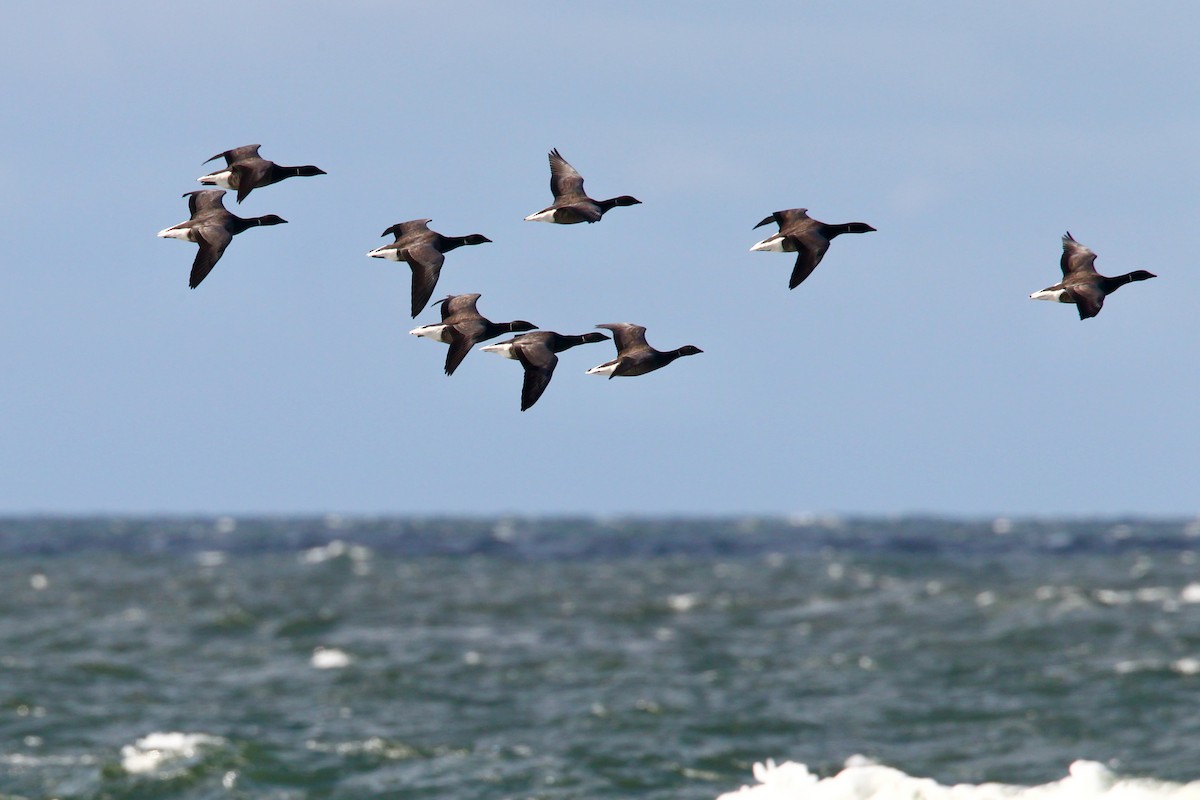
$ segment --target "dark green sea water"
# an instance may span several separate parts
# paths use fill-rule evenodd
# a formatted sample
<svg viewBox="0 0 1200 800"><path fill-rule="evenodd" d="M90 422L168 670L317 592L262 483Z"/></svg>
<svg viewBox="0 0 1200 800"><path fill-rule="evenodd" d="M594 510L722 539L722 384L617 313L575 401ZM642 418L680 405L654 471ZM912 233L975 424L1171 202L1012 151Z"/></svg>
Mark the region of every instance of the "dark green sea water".
<svg viewBox="0 0 1200 800"><path fill-rule="evenodd" d="M1100 762L1119 774L1185 783L1200 778L1200 527L1193 521L960 522L931 519L817 521L749 520L680 521L311 519L107 519L0 519L0 798L633 798L708 800L752 782L752 764L767 759L798 761L827 776L856 754L944 784L1039 784L1060 779L1078 758Z"/></svg>

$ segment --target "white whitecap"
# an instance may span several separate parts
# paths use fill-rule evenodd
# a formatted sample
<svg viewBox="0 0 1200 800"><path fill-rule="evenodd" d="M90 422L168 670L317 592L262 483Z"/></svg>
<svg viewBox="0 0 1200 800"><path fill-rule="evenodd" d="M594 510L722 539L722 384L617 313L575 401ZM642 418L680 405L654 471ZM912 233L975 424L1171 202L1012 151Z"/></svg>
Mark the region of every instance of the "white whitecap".
<svg viewBox="0 0 1200 800"><path fill-rule="evenodd" d="M319 647L314 649L310 661L311 666L318 669L338 669L346 667L351 663L352 659L346 652L336 648Z"/></svg>
<svg viewBox="0 0 1200 800"><path fill-rule="evenodd" d="M1094 592L1095 599L1102 604L1112 606L1117 606L1128 605L1134 601L1134 595L1132 591L1124 590L1098 589Z"/></svg>
<svg viewBox="0 0 1200 800"><path fill-rule="evenodd" d="M207 550L196 553L196 562L202 567L209 568L215 568L224 565L227 560L227 555L224 551L216 550Z"/></svg>
<svg viewBox="0 0 1200 800"><path fill-rule="evenodd" d="M121 750L121 766L127 773L136 774L155 772L166 766L192 760L198 757L203 749L219 746L225 742L222 738L198 733L168 732L155 732L136 740L134 744L123 746Z"/></svg>
<svg viewBox="0 0 1200 800"><path fill-rule="evenodd" d="M307 549L301 555L300 560L307 564L316 564L339 558L347 554L348 545L340 539L334 539L326 545Z"/></svg>
<svg viewBox="0 0 1200 800"><path fill-rule="evenodd" d="M1130 659L1116 662L1113 666L1114 672L1121 675L1160 670L1165 666L1161 661L1150 659Z"/></svg>
<svg viewBox="0 0 1200 800"><path fill-rule="evenodd" d="M942 785L931 779L911 776L899 770L874 763L860 755L847 760L845 768L835 775L822 779L811 773L805 765L792 762L777 765L772 761L754 764L753 775L759 783L720 795L717 800L859 800L865 798L907 798L911 800L1196 800L1200 795L1200 780L1184 784L1145 778L1123 778L1096 761L1079 760L1070 764L1067 776L1058 781L1036 786L1021 786L996 783Z"/></svg>
<svg viewBox="0 0 1200 800"><path fill-rule="evenodd" d="M671 610L676 612L683 613L692 610L699 602L699 596L694 593L681 593L670 595L667 599L667 603Z"/></svg>
<svg viewBox="0 0 1200 800"><path fill-rule="evenodd" d="M1188 676L1200 674L1200 659L1189 657L1185 657L1172 662L1171 666L1172 670L1182 675L1188 675Z"/></svg>

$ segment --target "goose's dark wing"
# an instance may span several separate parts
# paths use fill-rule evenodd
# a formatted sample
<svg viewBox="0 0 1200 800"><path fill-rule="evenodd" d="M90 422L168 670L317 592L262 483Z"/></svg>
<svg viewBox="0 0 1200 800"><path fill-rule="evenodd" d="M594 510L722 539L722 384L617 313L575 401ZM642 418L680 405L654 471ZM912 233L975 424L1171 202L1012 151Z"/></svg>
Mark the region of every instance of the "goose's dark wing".
<svg viewBox="0 0 1200 800"><path fill-rule="evenodd" d="M452 375L465 358L475 344L479 341L479 337L483 327L479 321L468 319L448 326L449 348L445 363L445 371L446 375Z"/></svg>
<svg viewBox="0 0 1200 800"><path fill-rule="evenodd" d="M1081 320L1094 317L1099 313L1103 305L1105 294L1098 286L1091 284L1084 285L1073 285L1068 288L1068 292L1074 299Z"/></svg>
<svg viewBox="0 0 1200 800"><path fill-rule="evenodd" d="M232 235L224 227L212 225L196 226L194 232L195 239L199 247L197 254L194 260L189 279L189 287L193 289L197 287L212 270L229 244L232 240Z"/></svg>
<svg viewBox="0 0 1200 800"><path fill-rule="evenodd" d="M807 220L811 220L805 208L796 208L792 209L782 210L775 213L775 218L779 223L781 227L788 225L793 225Z"/></svg>
<svg viewBox="0 0 1200 800"><path fill-rule="evenodd" d="M223 157L228 167L239 161L259 157L258 151L261 146L260 144L252 144L234 148L212 156L203 163L207 163Z"/></svg>
<svg viewBox="0 0 1200 800"><path fill-rule="evenodd" d="M223 198L225 190L196 190L182 195L189 198L189 211L192 217L214 210L224 211Z"/></svg>
<svg viewBox="0 0 1200 800"><path fill-rule="evenodd" d="M627 323L610 323L597 325L597 327L607 329L612 332L615 345L619 354L623 354L629 350L648 347L645 337L646 327Z"/></svg>
<svg viewBox="0 0 1200 800"><path fill-rule="evenodd" d="M412 315L414 319L429 302L440 276L440 271L444 262L444 255L430 245L420 245L407 249L407 260L412 271L412 284L411 307Z"/></svg>
<svg viewBox="0 0 1200 800"><path fill-rule="evenodd" d="M443 323L444 323L449 315L448 309L450 302L456 297L453 295L448 295L448 296L440 300L434 302L430 304L430 308L435 305L439 306L440 315Z"/></svg>
<svg viewBox="0 0 1200 800"><path fill-rule="evenodd" d="M443 323L452 322L456 320L476 318L480 316L476 308L477 300L482 296L478 293L458 295L450 295L441 302L441 314Z"/></svg>
<svg viewBox="0 0 1200 800"><path fill-rule="evenodd" d="M1062 238L1063 252L1059 262L1064 277L1076 272L1095 272L1094 263L1097 255L1085 246L1079 243L1067 232Z"/></svg>
<svg viewBox="0 0 1200 800"><path fill-rule="evenodd" d="M519 341L514 347L517 358L524 368L524 374L521 398L521 411L526 410L536 403L547 387L559 358L546 345L544 340L535 340Z"/></svg>
<svg viewBox="0 0 1200 800"><path fill-rule="evenodd" d="M807 235L786 237L796 246L797 258L789 282L789 288L794 289L808 277L815 269L827 251L830 243L828 239L815 233Z"/></svg>
<svg viewBox="0 0 1200 800"><path fill-rule="evenodd" d="M549 160L551 172L550 188L555 198L578 196L584 194L583 185L583 178L554 148L549 155Z"/></svg>
<svg viewBox="0 0 1200 800"><path fill-rule="evenodd" d="M755 229L773 222L777 223L782 231L785 225L808 219L807 209L799 208L776 211L754 226Z"/></svg>
<svg viewBox="0 0 1200 800"><path fill-rule="evenodd" d="M412 235L421 232L429 232L428 223L432 221L431 219L421 219L417 220L412 220L395 224L386 229L380 236L394 235L397 241L406 236Z"/></svg>
<svg viewBox="0 0 1200 800"><path fill-rule="evenodd" d="M554 217L555 221L569 224L583 222L598 222L602 217L602 212L596 203L588 199L584 198L576 202L561 204L554 210Z"/></svg>
<svg viewBox="0 0 1200 800"><path fill-rule="evenodd" d="M252 190L260 185L264 185L272 164L260 158L256 157L236 162L230 165L229 169L233 177L231 181L237 188L237 202L240 203Z"/></svg>

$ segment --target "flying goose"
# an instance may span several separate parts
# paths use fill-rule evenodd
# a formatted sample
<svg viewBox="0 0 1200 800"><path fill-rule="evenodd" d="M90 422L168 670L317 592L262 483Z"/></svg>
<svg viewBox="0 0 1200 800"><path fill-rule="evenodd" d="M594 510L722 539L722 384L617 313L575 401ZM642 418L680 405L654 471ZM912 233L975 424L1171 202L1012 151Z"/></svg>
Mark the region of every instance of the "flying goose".
<svg viewBox="0 0 1200 800"><path fill-rule="evenodd" d="M604 213L617 206L627 206L641 203L637 199L626 195L598 201L586 196L583 187L583 178L559 153L555 148L549 154L551 177L550 185L554 200L553 205L525 217L525 221L536 221L561 224L592 223L599 221Z"/></svg>
<svg viewBox="0 0 1200 800"><path fill-rule="evenodd" d="M757 228L772 222L778 223L780 231L750 247L750 251L795 252L797 257L789 282L789 288L793 289L805 280L820 262L828 249L832 239L844 233L861 233L872 232L877 230L866 223L854 222L839 224L827 224L809 217L806 209L797 208L774 212L755 226Z"/></svg>
<svg viewBox="0 0 1200 800"><path fill-rule="evenodd" d="M638 376L661 368L671 363L680 357L698 354L704 352L691 344L669 351L660 351L648 346L645 337L646 327L627 323L610 323L595 326L612 331L614 343L618 352L617 358L587 370L587 374L604 375L610 378L618 376Z"/></svg>
<svg viewBox="0 0 1200 800"><path fill-rule="evenodd" d="M472 234L465 236L447 237L428 228L429 218L398 223L386 229L380 236L395 235L395 241L368 252L367 256L395 261L406 261L412 270L411 315L415 318L428 302L436 286L444 260L444 254L461 246L488 243L493 241L480 234Z"/></svg>
<svg viewBox="0 0 1200 800"><path fill-rule="evenodd" d="M1059 262L1064 277L1061 282L1030 295L1031 299L1045 300L1075 304L1081 320L1094 317L1100 312L1106 296L1127 283L1146 280L1158 276L1145 270L1138 270L1115 277L1106 277L1097 273L1094 266L1096 254L1073 238L1068 230L1062 238L1063 252Z"/></svg>
<svg viewBox="0 0 1200 800"><path fill-rule="evenodd" d="M258 151L261 145L253 144L231 149L215 155L203 163L207 163L222 157L226 160L226 167L196 179L204 185L215 186L236 191L238 204L254 189L276 183L290 177L328 174L313 165L295 166L282 166L260 157Z"/></svg>
<svg viewBox="0 0 1200 800"><path fill-rule="evenodd" d="M412 335L450 344L445 363L445 373L451 376L475 344L494 338L504 333L534 330L538 326L523 320L495 323L481 316L475 307L480 293L462 295L451 295L436 303L441 306L441 323L421 326L410 331Z"/></svg>
<svg viewBox="0 0 1200 800"><path fill-rule="evenodd" d="M558 361L557 354L578 345L609 340L608 336L593 332L577 335L564 335L551 331L536 331L521 334L511 339L481 347L481 350L497 353L505 357L519 361L525 370L521 396L521 411L525 411L537 402L549 384Z"/></svg>
<svg viewBox="0 0 1200 800"><path fill-rule="evenodd" d="M190 273L189 286L194 290L211 271L235 235L252 227L282 224L288 222L275 214L249 218L238 217L224 208L222 199L225 194L224 190L198 190L182 195L189 198L190 219L158 232L158 237L173 238L198 244L199 248Z"/></svg>

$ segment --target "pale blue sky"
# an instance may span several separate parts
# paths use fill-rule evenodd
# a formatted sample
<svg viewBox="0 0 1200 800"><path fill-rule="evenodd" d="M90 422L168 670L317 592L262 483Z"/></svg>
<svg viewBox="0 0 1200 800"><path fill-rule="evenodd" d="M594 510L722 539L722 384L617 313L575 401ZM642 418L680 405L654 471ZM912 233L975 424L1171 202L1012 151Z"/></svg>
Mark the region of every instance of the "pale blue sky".
<svg viewBox="0 0 1200 800"><path fill-rule="evenodd" d="M24 4L0 31L7 123L0 128L3 287L0 297L0 512L697 513L1193 514L1200 510L1200 280L1194 253L1200 201L1200 8L1191 3L616 3L604 4L315 2ZM612 320L642 323L658 348L695 344L706 352L644 377L606 381L583 373L613 355L608 344L568 350L540 403L521 414L518 364L475 351L452 378L442 375L443 345L409 336L408 298L408 267L364 257L391 223L423 216L445 234L485 233L495 243L450 253L436 294L482 292L481 312L575 334ZM186 288L194 246L153 235L188 216L184 199L212 153L253 142L280 164L317 164L329 173L259 189L236 212L281 215L291 223L241 234L199 290ZM751 227L773 210L800 206L827 222L866 220L879 232L840 238L808 282L788 292L791 256L747 250L769 230ZM1066 229L1095 251L1103 274L1148 268L1160 278L1121 289L1095 319L1080 323L1073 308L1026 299L1058 278L1059 239ZM582 173L593 196L635 194L644 205L616 209L597 225L551 226L521 220L549 203L546 152L556 146Z"/></svg>

